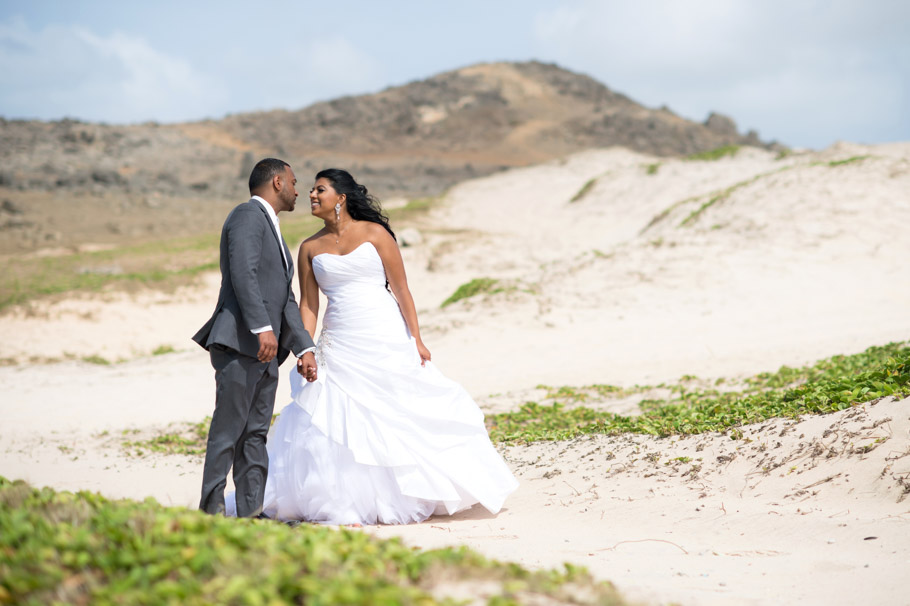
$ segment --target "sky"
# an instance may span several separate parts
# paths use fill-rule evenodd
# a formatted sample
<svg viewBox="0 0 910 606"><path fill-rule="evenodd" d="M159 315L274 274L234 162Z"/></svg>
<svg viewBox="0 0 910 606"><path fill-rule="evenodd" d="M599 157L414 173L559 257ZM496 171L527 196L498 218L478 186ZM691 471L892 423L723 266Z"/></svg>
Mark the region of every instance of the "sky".
<svg viewBox="0 0 910 606"><path fill-rule="evenodd" d="M74 119L112 123L192 121L250 111L299 108L343 95L369 93L480 62L540 60L588 75L649 107L667 106L680 115L702 122L712 110L732 117L743 132L754 128L762 138L797 147L823 148L839 140L869 143L910 140L910 1L904 0L370 0L147 1L73 0L0 0L0 116L9 119Z"/></svg>

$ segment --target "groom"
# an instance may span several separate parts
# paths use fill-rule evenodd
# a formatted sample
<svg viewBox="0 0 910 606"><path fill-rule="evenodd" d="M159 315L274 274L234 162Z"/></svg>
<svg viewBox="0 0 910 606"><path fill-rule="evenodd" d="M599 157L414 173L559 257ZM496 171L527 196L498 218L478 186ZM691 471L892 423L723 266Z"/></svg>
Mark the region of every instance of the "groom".
<svg viewBox="0 0 910 606"><path fill-rule="evenodd" d="M295 176L288 163L269 157L257 163L249 178L251 200L234 208L224 223L220 245L221 288L214 314L192 339L209 352L215 372L216 400L207 442L200 509L212 514L225 513L224 494L227 475L232 465L238 517L254 517L261 514L268 468L266 440L271 421L277 386L279 365L292 350L298 357L297 370L309 381L317 380L313 341L305 329L291 286L294 273L291 255L279 231L278 212L294 210L297 196Z"/></svg>

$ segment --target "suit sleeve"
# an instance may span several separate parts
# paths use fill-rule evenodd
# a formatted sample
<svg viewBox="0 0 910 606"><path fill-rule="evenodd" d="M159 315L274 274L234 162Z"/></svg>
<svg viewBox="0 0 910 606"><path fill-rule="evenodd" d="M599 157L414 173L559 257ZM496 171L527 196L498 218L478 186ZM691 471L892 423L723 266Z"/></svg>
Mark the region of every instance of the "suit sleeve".
<svg viewBox="0 0 910 606"><path fill-rule="evenodd" d="M296 301L294 294L293 289L289 288L289 295L282 314L282 322L281 337L288 335L290 338L286 340L286 349L292 351L295 355L299 355L305 349L314 347L314 343L310 335L303 325L299 306Z"/></svg>
<svg viewBox="0 0 910 606"><path fill-rule="evenodd" d="M259 285L257 274L264 237L264 222L248 211L234 212L227 227L229 267L232 286L239 305L243 321L247 331L271 324Z"/></svg>

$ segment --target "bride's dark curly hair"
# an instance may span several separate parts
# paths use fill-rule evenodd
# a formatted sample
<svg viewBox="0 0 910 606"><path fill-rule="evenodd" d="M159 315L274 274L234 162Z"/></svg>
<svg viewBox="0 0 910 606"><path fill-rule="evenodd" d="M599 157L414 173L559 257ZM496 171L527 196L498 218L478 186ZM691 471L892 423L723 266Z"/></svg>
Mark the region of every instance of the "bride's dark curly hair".
<svg viewBox="0 0 910 606"><path fill-rule="evenodd" d="M337 194L344 194L346 198L347 210L353 219L373 222L382 225L397 242L396 236L390 226L388 217L383 213L378 199L369 193L366 187L356 182L350 173L344 170L335 168L330 168L320 171L316 176L316 180L324 178L331 182L333 188Z"/></svg>

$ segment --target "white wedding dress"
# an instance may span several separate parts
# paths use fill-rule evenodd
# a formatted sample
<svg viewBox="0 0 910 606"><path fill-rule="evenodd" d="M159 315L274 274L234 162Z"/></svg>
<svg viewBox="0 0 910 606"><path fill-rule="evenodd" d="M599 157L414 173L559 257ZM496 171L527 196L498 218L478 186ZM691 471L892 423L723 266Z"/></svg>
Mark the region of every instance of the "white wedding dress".
<svg viewBox="0 0 910 606"><path fill-rule="evenodd" d="M292 373L292 402L281 411L268 442L269 466L263 512L271 518L335 524L399 524L423 521L433 514L452 514L478 503L494 514L519 484L489 440L480 410L462 386L444 377L430 361L422 368L414 339L410 335L394 297L387 291L384 267L376 249L368 241L347 255L319 254L312 260L316 281L329 300L317 346L318 380L308 384L296 371Z"/></svg>

